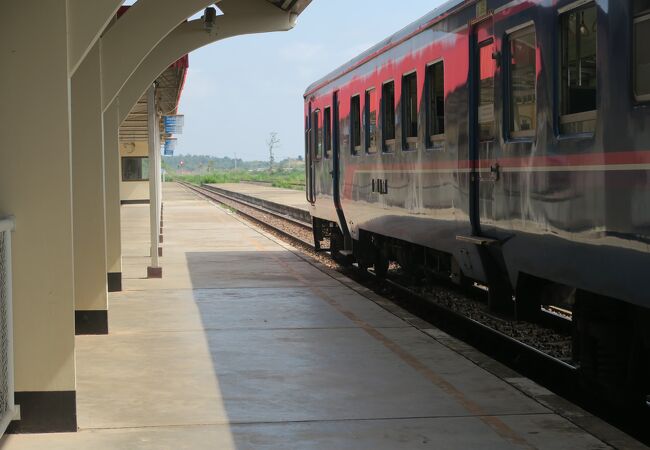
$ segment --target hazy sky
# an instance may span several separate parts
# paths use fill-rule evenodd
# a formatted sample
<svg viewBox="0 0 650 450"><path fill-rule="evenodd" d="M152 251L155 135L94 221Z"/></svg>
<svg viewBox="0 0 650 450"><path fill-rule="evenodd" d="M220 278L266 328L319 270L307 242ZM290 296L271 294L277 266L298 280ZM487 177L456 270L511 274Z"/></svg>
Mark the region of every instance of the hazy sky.
<svg viewBox="0 0 650 450"><path fill-rule="evenodd" d="M210 45L191 54L188 77L179 112L186 115L184 135L180 136L176 154L207 154L217 156L237 156L246 160L268 158L265 142L271 130L278 132L281 142L275 158L294 157L304 153L303 122L303 94L307 86L361 52L435 8L443 0L313 0L293 31L237 37Z"/></svg>

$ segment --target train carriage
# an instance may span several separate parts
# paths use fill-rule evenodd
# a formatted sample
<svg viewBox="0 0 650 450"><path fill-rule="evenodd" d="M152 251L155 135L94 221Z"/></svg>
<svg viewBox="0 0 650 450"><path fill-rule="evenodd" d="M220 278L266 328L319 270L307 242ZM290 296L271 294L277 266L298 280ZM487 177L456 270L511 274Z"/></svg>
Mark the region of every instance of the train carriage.
<svg viewBox="0 0 650 450"><path fill-rule="evenodd" d="M650 271L650 45L650 0L452 0L308 87L305 96L307 190L317 242L330 235L332 252L384 273L390 260L416 273L448 277L459 283L474 282L488 286L490 308L532 319L539 313L541 305L553 301L573 311L576 356L587 378L615 398L626 383L625 395L644 402L650 392L650 290L645 283Z"/></svg>

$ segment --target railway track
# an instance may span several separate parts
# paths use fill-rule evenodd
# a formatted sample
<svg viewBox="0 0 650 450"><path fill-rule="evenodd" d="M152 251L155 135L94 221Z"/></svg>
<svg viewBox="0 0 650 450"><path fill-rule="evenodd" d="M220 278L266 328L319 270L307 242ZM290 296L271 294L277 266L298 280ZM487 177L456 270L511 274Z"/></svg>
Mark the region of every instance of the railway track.
<svg viewBox="0 0 650 450"><path fill-rule="evenodd" d="M481 352L571 401L581 406L627 432L647 442L649 437L626 417L611 411L580 388L579 369L564 358L553 356L498 329L499 324L509 324L507 319L495 317L486 324L484 315L478 318L450 306L464 300L456 287L443 284L435 288L445 296L450 295L447 303L434 300L431 295L424 294L398 277L380 278L370 272L364 272L334 263L331 258L315 250L311 224L291 216L288 211L282 212L231 196L207 186L199 186L181 183L187 188L202 196L232 209L245 218L261 226L298 247L329 267L339 271L358 283L402 308L417 317L475 348ZM533 333L537 324L528 324L519 332L522 336Z"/></svg>
<svg viewBox="0 0 650 450"><path fill-rule="evenodd" d="M312 248L313 248L312 237L312 224L295 218L288 207L284 213L279 211L237 198L231 195L226 194L221 190L213 188L209 186L197 186L189 183L179 182L180 184L202 196L222 204L237 211L241 215L254 222L265 227L273 228L274 232L295 243Z"/></svg>

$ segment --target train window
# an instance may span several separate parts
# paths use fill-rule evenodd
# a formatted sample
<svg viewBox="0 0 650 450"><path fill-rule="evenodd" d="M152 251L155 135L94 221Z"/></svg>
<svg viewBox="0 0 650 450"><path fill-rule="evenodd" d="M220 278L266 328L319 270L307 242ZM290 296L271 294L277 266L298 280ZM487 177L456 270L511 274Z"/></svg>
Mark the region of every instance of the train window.
<svg viewBox="0 0 650 450"><path fill-rule="evenodd" d="M418 107L417 72L412 73L402 77L402 112L403 118L402 122L403 130L403 150L413 150L417 148L418 134Z"/></svg>
<svg viewBox="0 0 650 450"><path fill-rule="evenodd" d="M323 132L320 121L321 115L320 110L315 110L313 113L313 125L315 144L315 159L320 160L322 155L323 149Z"/></svg>
<svg viewBox="0 0 650 450"><path fill-rule="evenodd" d="M491 39L480 44L479 51L479 57L480 77L478 85L478 109L479 141L484 142L495 140L495 85L494 78L496 66L493 56L494 52L494 43Z"/></svg>
<svg viewBox="0 0 650 450"><path fill-rule="evenodd" d="M531 26L513 33L509 37L509 57L510 65L509 78L510 100L510 137L527 137L534 136L536 125L536 38L534 26Z"/></svg>
<svg viewBox="0 0 650 450"><path fill-rule="evenodd" d="M383 133L384 151L391 151L391 147L394 143L395 137L395 84L393 80L384 84L382 88L382 125Z"/></svg>
<svg viewBox="0 0 650 450"><path fill-rule="evenodd" d="M635 95L637 100L644 101L650 100L650 48L647 43L650 42L650 9L643 14L635 18L634 23L634 81ZM647 2L647 7L650 8L650 1Z"/></svg>
<svg viewBox="0 0 650 450"><path fill-rule="evenodd" d="M427 68L426 80L427 104L426 112L427 118L427 135L429 140L428 147L438 148L444 145L445 123L444 125L445 115L444 82L444 63L442 61L429 65Z"/></svg>
<svg viewBox="0 0 650 450"><path fill-rule="evenodd" d="M350 115L351 129L351 150L352 154L357 155L360 149L361 145L361 113L360 96L356 95L351 98L351 111Z"/></svg>
<svg viewBox="0 0 650 450"><path fill-rule="evenodd" d="M365 128L366 140L365 144L367 153L377 153L377 113L377 99L376 90L373 88L366 91L365 98Z"/></svg>
<svg viewBox="0 0 650 450"><path fill-rule="evenodd" d="M126 182L141 181L149 181L149 161L148 157L121 157L122 181Z"/></svg>
<svg viewBox="0 0 650 450"><path fill-rule="evenodd" d="M332 146L332 135L331 131L332 127L331 118L331 109L332 108L328 107L324 109L324 119L323 130L324 150L324 154L325 158L329 158L331 154Z"/></svg>
<svg viewBox="0 0 650 450"><path fill-rule="evenodd" d="M561 109L560 128L560 133L582 133L595 131L597 100L597 9L593 3L564 13L560 16L561 26L561 63L560 67L561 73L560 105Z"/></svg>

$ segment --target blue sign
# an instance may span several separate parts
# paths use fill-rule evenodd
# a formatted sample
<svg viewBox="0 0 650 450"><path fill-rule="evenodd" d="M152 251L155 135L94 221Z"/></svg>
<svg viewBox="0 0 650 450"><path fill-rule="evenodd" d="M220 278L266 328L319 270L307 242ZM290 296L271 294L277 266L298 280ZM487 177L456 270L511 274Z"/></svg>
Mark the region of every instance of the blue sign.
<svg viewBox="0 0 650 450"><path fill-rule="evenodd" d="M177 145L177 139L173 138L169 138L165 140L164 147L164 155L167 156L173 156Z"/></svg>
<svg viewBox="0 0 650 450"><path fill-rule="evenodd" d="M170 134L182 134L184 125L184 115L173 115L171 116L163 116L163 121L165 133Z"/></svg>

